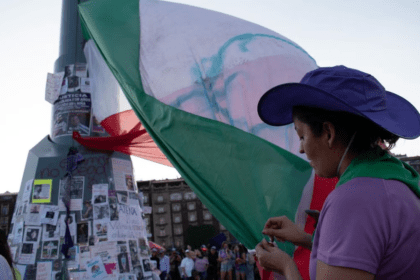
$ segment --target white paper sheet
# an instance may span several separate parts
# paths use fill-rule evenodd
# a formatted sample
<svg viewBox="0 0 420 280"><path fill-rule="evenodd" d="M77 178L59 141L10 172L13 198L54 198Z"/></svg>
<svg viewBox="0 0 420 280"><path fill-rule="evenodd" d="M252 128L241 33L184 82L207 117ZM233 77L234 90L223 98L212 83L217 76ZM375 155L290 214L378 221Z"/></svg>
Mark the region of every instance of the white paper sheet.
<svg viewBox="0 0 420 280"><path fill-rule="evenodd" d="M107 275L104 265L100 257L101 256L98 256L94 258L87 264L87 271L90 277L90 279L103 279L108 276Z"/></svg>
<svg viewBox="0 0 420 280"><path fill-rule="evenodd" d="M51 280L52 262L38 262L37 265L36 280Z"/></svg>
<svg viewBox="0 0 420 280"><path fill-rule="evenodd" d="M74 176L73 178L72 176L70 195L70 210L73 211L81 211L82 209L83 200L84 184L84 176ZM60 212L61 211L65 211L66 209L64 204L62 200L65 191L64 189L66 180L60 180L59 187L59 199L58 204Z"/></svg>
<svg viewBox="0 0 420 280"><path fill-rule="evenodd" d="M41 234L41 227L31 226L26 226L25 228L25 232L23 242L26 243L39 243Z"/></svg>
<svg viewBox="0 0 420 280"><path fill-rule="evenodd" d="M48 205L44 205L41 214L41 221L40 219L41 224L44 224L57 225L58 218L59 214L59 208L58 206Z"/></svg>
<svg viewBox="0 0 420 280"><path fill-rule="evenodd" d="M60 226L59 224L55 225L45 224L43 226L42 240L45 241L58 240L60 237Z"/></svg>
<svg viewBox="0 0 420 280"><path fill-rule="evenodd" d="M144 224L140 222L142 221L141 212L139 205L135 206L127 205L123 205L119 204L119 221L110 221L108 227L108 240L112 241L125 240L130 240L128 239L136 240L143 236L143 230Z"/></svg>
<svg viewBox="0 0 420 280"><path fill-rule="evenodd" d="M21 250L19 254L18 261L19 264L35 264L36 255L37 247L38 249L38 244L34 243L23 243L21 247Z"/></svg>
<svg viewBox="0 0 420 280"><path fill-rule="evenodd" d="M69 220L68 223L70 234L70 235L74 237L76 234L76 223L75 214L70 214ZM60 216L60 236L63 237L65 236L66 228L65 220L66 216L65 214L64 214Z"/></svg>
<svg viewBox="0 0 420 280"><path fill-rule="evenodd" d="M50 103L53 104L57 99L61 92L62 83L64 75L64 72L59 72L54 74L52 73L48 73L47 76L46 86L45 93L45 100Z"/></svg>
<svg viewBox="0 0 420 280"><path fill-rule="evenodd" d="M58 259L59 251L59 240L53 240L51 241L46 241L42 242L41 259Z"/></svg>
<svg viewBox="0 0 420 280"><path fill-rule="evenodd" d="M37 226L41 225L41 214L43 210L44 206L43 204L28 204L29 212L25 217L25 225L32 225Z"/></svg>
<svg viewBox="0 0 420 280"><path fill-rule="evenodd" d="M126 191L128 190L127 185L127 181L129 184L129 178L128 176L126 181L126 175L131 175L131 181L132 179L133 169L130 161L112 158L112 167L114 178L115 190ZM132 180L132 185L135 185L134 184Z"/></svg>

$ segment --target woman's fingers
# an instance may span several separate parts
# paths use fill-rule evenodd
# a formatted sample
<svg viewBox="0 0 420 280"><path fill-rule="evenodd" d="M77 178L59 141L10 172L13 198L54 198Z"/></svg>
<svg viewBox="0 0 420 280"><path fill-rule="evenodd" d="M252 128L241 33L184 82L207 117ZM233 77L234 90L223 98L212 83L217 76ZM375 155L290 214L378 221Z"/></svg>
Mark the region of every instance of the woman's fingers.
<svg viewBox="0 0 420 280"><path fill-rule="evenodd" d="M278 231L278 229L266 228L264 228L262 232L264 235L271 236L276 236L276 234Z"/></svg>
<svg viewBox="0 0 420 280"><path fill-rule="evenodd" d="M275 237L275 238L278 242L282 242L282 243L286 241L286 240L281 238Z"/></svg>

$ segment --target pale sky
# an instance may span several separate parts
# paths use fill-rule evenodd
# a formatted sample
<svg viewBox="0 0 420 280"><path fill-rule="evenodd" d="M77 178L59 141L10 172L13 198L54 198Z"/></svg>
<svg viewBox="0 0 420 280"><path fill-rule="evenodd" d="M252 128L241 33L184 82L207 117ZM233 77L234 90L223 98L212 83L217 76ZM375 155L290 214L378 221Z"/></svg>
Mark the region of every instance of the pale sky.
<svg viewBox="0 0 420 280"><path fill-rule="evenodd" d="M253 22L273 30L297 43L314 58L319 66L345 65L374 75L387 89L404 97L420 111L420 0L381 1L377 0L353 1L320 0L316 1L288 0L203 0L187 1L175 1L226 13ZM40 1L26 0L4 1L0 2L0 54L2 66L0 70L1 116L2 123L0 145L2 153L0 164L0 174L1 178L0 193L6 191L15 192L19 191L28 151L50 133L50 126L52 105L45 101L45 85L47 73L54 71L54 63L59 54L59 37L61 18L61 0L44 0ZM136 180L175 178L180 176L174 169L133 157ZM410 156L420 155L420 138L415 140L399 140L393 152Z"/></svg>

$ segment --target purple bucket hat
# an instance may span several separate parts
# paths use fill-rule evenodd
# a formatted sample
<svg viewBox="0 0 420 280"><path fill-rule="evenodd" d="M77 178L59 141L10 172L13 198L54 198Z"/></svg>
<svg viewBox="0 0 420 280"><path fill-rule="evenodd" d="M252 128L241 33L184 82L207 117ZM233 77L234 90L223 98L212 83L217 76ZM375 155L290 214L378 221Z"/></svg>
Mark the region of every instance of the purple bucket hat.
<svg viewBox="0 0 420 280"><path fill-rule="evenodd" d="M333 111L343 111L362 116L372 121L388 131L403 138L411 139L417 138L420 134L420 114L412 104L403 98L393 93L386 91L382 85L371 75L360 71L342 66L322 67L307 73L299 83L288 83L277 86L271 89L262 96L258 105L258 113L261 119L266 123L273 126L280 126L289 124L293 122L292 113L294 106L303 106L320 108Z"/></svg>

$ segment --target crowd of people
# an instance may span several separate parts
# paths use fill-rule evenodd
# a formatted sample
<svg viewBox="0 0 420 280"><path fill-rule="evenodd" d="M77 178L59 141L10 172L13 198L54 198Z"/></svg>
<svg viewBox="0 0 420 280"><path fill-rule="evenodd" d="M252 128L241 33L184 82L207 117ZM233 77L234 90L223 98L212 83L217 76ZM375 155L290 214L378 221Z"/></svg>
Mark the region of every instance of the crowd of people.
<svg viewBox="0 0 420 280"><path fill-rule="evenodd" d="M209 246L203 245L198 249L193 250L189 245L187 249L178 251L174 248L168 253L164 250L152 249L152 254L151 261L155 267L154 272L159 275L160 280L253 280L260 277L255 265L254 253L250 253L242 244L238 244L232 245L225 241L219 250L214 246Z"/></svg>

